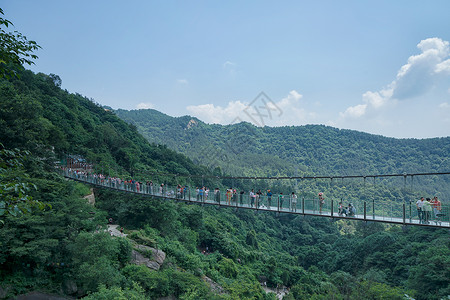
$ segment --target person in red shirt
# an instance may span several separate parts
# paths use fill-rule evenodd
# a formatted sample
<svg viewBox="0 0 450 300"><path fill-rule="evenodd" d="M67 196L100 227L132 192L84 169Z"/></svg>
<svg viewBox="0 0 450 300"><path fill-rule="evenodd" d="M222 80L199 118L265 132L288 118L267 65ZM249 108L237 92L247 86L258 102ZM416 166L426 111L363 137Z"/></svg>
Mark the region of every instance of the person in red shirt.
<svg viewBox="0 0 450 300"><path fill-rule="evenodd" d="M432 203L431 203L433 207L434 213L436 219L440 219L439 218L438 214L440 214L442 208L441 206L441 202L439 201L437 196L436 195L433 199Z"/></svg>

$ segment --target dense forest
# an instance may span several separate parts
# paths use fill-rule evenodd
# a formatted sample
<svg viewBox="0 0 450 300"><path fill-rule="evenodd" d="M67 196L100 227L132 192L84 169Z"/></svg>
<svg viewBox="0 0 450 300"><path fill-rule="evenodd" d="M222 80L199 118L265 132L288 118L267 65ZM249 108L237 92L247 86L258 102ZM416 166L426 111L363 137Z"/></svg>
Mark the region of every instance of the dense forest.
<svg viewBox="0 0 450 300"><path fill-rule="evenodd" d="M131 176L134 169L142 169L208 175L208 169L163 146L148 143L138 132L135 126L127 124L88 98L59 89L60 79L54 75L36 74L22 69L20 78L2 79L0 85L0 140L3 144L1 181L2 187L12 184L23 185L30 204L25 210L2 212L0 235L0 284L2 296L6 298L33 290L93 299L154 299L171 295L180 299L275 299L275 294L264 292L260 282L265 282L269 288L286 286L290 290L284 299L405 299L406 295L419 299L438 299L449 295L450 245L447 230L399 227L346 220L330 221L323 219L211 208L133 196L106 190L95 190L96 205L92 208L83 197L90 192L88 186L64 180L55 170L53 163L68 153L81 155L99 166L109 166L109 171ZM158 272L129 262L131 249L136 242L163 250L168 256ZM103 231L110 216L124 227L127 238L113 238ZM2 189L2 195L16 200L22 196L14 190ZM30 205L36 202L44 205Z"/></svg>
<svg viewBox="0 0 450 300"><path fill-rule="evenodd" d="M126 111L120 109L114 112L124 120L133 125L151 142L162 144L186 155L198 164L205 165L215 174L246 176L329 176L398 174L448 172L450 168L450 137L429 139L395 139L349 130L342 130L328 126L316 125L281 127L257 127L248 123L228 125L206 124L198 119L187 116L179 117L171 117L152 109ZM375 197L377 201L404 201L412 201L423 195L438 195L446 204L450 198L450 175L437 177L430 176L387 179L378 177L377 181L349 180L345 182L325 180L317 181L252 182L247 188L264 188L271 187L280 192L294 190L309 198L321 190L332 198L341 199L343 194L348 195L351 201L361 200L361 196L366 197Z"/></svg>
<svg viewBox="0 0 450 300"><path fill-rule="evenodd" d="M145 109L128 111L119 109L114 112L124 120L136 126L149 141L165 145L188 156L204 165L219 166L228 174L239 175L245 174L251 176L255 174L271 176L284 175L355 175L434 172L448 171L450 167L450 137L429 139L396 139L350 130L343 130L327 126L317 125L274 127L258 127L246 122L228 125L207 124L195 118L187 116L174 118L152 109Z"/></svg>
<svg viewBox="0 0 450 300"><path fill-rule="evenodd" d="M159 299L165 297L173 299L276 299L277 288L287 292L283 299L440 299L450 296L450 243L447 229L391 226L382 224L247 211L194 205L133 195L93 187L64 179L59 171L60 162L71 154L95 165L95 172L115 176L143 179L156 171L166 173L216 175L241 171L245 174L287 174L293 170L307 175L328 171L335 174L353 171L402 172L439 171L448 167L448 139L400 141L351 132L322 127L281 128L288 133L279 136L275 129L254 127L244 123L229 127L212 126L185 117L178 127L152 126L161 138L179 135L174 141L181 149L159 140L150 143L140 134L136 125L128 124L90 99L61 89L61 79L56 75L36 74L22 67L36 57L32 52L40 47L19 33L6 33L2 27L0 31L0 238L0 298L9 299L34 290L66 298L103 299ZM197 136L212 138L197 141L214 146L213 151L191 159L168 148L201 152L202 148L189 148L188 144ZM154 256L162 253L165 257L157 268L135 262L136 255ZM374 193L404 193L408 192L380 184L372 187ZM215 150L226 149L220 135L236 138L224 153ZM115 236L106 223L113 221L123 229ZM176 183L174 176L159 175L158 180L171 184ZM249 130L255 135L251 143L239 143ZM231 184L219 178L206 184L226 186ZM224 161L229 165L213 165L204 156ZM241 154L249 156L243 165L232 163L242 160ZM12 23L0 17L0 25L8 27ZM275 142L275 146L267 146L265 139ZM293 187L282 183L278 189ZM288 138L290 147L281 142ZM220 156L233 151L234 156ZM349 192L340 186L342 195ZM163 115L153 117L159 122ZM182 138L181 132L192 138Z"/></svg>

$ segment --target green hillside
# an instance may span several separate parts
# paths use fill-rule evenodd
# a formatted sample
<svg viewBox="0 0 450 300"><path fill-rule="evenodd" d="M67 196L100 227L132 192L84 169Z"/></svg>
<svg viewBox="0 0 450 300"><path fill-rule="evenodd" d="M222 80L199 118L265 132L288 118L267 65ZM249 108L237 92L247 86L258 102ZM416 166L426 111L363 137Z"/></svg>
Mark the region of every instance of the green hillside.
<svg viewBox="0 0 450 300"><path fill-rule="evenodd" d="M450 137L429 139L396 139L350 130L341 130L327 126L317 125L278 127L257 127L247 123L227 125L206 124L195 118L185 116L177 118L171 117L152 109L127 111L118 109L115 113L124 120L133 125L151 142L163 144L190 157L195 162L208 166L212 170L219 166L224 174L253 176L325 176L390 174L444 172L450 172ZM445 202L450 198L450 175L437 178L416 178L412 183L410 178L406 185L416 190L432 194L438 193ZM404 180L383 180L398 188L404 187ZM362 186L362 180L356 183Z"/></svg>
<svg viewBox="0 0 450 300"><path fill-rule="evenodd" d="M268 128L256 128L248 124L229 126L207 125L187 117L174 119L153 111L146 117L155 122L147 131L156 133L151 144L140 134L137 126L128 124L90 99L61 89L61 79L56 75L36 74L23 68L22 64L31 64L39 45L17 32L9 33L0 28L0 65L0 299L15 299L20 293L41 292L65 299L255 299L276 299L276 290L287 292L282 299L442 299L450 296L450 246L447 229L391 226L345 219L337 220L194 205L97 188L65 179L59 173L60 162L72 155L94 164L94 172L130 179L145 180L155 171L168 173L218 175L225 173L254 174L339 174L356 170L348 162L363 163L359 172L387 171L382 167L391 166L393 171L440 169L448 166L448 139L409 141L400 147L396 140L316 126L278 129L287 132L279 135ZM309 187L302 186L303 193L323 190L330 195L334 191L351 199L358 199L361 186L347 181L335 186L314 181ZM368 191L384 201L414 196L410 190L393 185L386 181L367 187ZM247 188L259 183L266 188L269 182L235 181L208 178L204 184L226 186L235 184ZM176 176L159 174L153 180L170 184L178 183ZM286 181L278 182L277 189L295 188L298 182ZM152 263L138 264L132 260L141 255L147 257ZM186 156L169 149L177 149L193 155L194 162ZM432 178L428 189L436 189L438 180ZM0 25L6 27L13 24L0 17ZM108 226L107 222L115 222L122 232ZM199 178L187 181L194 186L201 184ZM418 182L420 189L426 189L427 181ZM393 152L403 151L403 159ZM321 140L322 149L317 146L317 140ZM354 142L363 143L359 149Z"/></svg>
<svg viewBox="0 0 450 300"><path fill-rule="evenodd" d="M259 175L263 174L272 175L281 174L288 175L310 173L317 175L357 175L448 171L450 167L450 137L430 139L395 139L349 130L341 130L331 127L319 125L275 127L257 127L247 123L243 123L224 126L204 123L197 119L186 116L175 118L151 109L126 111L120 109L114 112L124 120L135 125L149 141L165 145L207 165L215 162L230 173L238 171L248 174L257 171ZM226 156L228 160L213 160L216 152L221 157ZM269 163L267 157L274 161Z"/></svg>
<svg viewBox="0 0 450 300"><path fill-rule="evenodd" d="M150 144L138 133L135 127L127 124L119 119L111 112L102 108L91 100L78 94L71 94L59 88L61 81L57 75L34 74L30 71L22 71L19 79L15 78L9 81L4 80L0 81L0 125L3 129L0 133L0 139L7 148L18 147L32 151L40 155L52 155L59 158L65 154L76 154L81 155L100 168L106 166L121 174L128 174L136 169L158 170L163 172L182 173L201 173L206 170L194 164L185 157L160 145Z"/></svg>
<svg viewBox="0 0 450 300"><path fill-rule="evenodd" d="M284 287L291 289L285 299L404 299L405 294L421 299L438 299L450 294L449 288L450 253L447 230L412 228L403 231L400 227L343 220L331 221L321 218L296 217L199 206L134 196L106 190L94 190L96 203L94 208L82 197L89 193L89 187L63 179L55 170L55 162L69 154L81 155L96 165L97 171L130 178L154 170L187 174L209 174L208 168L160 145L147 142L134 125L127 124L86 97L61 90L59 77L21 70L20 78L0 79L0 141L3 145L0 154L0 189L2 197L0 211L0 297L9 297L35 290L87 299L154 299L171 296L181 299L276 299L274 294L264 292L260 282L265 282L269 288ZM130 254L133 241L163 250L168 256L158 272L130 263ZM286 168L284 153L272 161L270 152L263 152L264 130L240 123L241 130L256 130L258 134L258 160L266 155L266 161L281 165L277 173L288 172L293 164ZM130 238L112 238L104 232L106 221L111 217L124 227ZM200 122L193 130L208 130L216 137L214 130L232 130L226 127L206 125ZM181 125L164 135L169 136L175 132L196 135ZM324 127L306 127L301 130L321 130L327 135L331 129ZM315 166L306 164L298 172L311 173ZM260 163L260 168L245 172L254 174L265 168ZM309 161L317 160L311 152ZM171 178L159 177L169 183ZM8 204L12 205L11 209L3 209ZM305 149L315 148L305 144Z"/></svg>

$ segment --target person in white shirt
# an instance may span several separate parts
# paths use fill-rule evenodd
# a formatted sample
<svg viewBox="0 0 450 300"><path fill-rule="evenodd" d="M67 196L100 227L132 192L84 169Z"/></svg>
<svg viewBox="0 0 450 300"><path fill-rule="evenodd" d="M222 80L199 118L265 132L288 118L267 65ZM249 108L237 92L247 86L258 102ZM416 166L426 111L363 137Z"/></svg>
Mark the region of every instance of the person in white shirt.
<svg viewBox="0 0 450 300"><path fill-rule="evenodd" d="M423 211L424 199L425 201L424 197L421 197L416 203L417 210L420 224L422 224L424 220L423 213Z"/></svg>
<svg viewBox="0 0 450 300"><path fill-rule="evenodd" d="M252 208L255 202L256 196L253 189L250 191L249 197L250 195L251 204L251 206Z"/></svg>
<svg viewBox="0 0 450 300"><path fill-rule="evenodd" d="M297 201L297 196L293 191L290 198L290 202L291 206L290 204L291 211L296 211Z"/></svg>

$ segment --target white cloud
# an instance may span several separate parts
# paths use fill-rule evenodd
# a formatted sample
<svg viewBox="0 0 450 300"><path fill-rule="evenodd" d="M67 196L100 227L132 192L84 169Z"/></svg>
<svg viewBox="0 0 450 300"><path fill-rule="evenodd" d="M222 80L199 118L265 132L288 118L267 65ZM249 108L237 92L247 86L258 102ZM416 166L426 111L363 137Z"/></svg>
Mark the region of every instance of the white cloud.
<svg viewBox="0 0 450 300"><path fill-rule="evenodd" d="M188 85L189 83L187 79L178 79L177 82L178 84L183 85Z"/></svg>
<svg viewBox="0 0 450 300"><path fill-rule="evenodd" d="M450 59L446 59L448 60L442 62L442 63L437 64L435 70L436 73L446 73L444 72L450 73Z"/></svg>
<svg viewBox="0 0 450 300"><path fill-rule="evenodd" d="M211 104L206 104L194 106L188 106L187 109L191 114L208 123L216 123L225 125L242 121L246 121L258 126L265 126L304 125L317 119L317 114L306 110L300 101L303 96L293 89L287 96L278 101L272 101L269 99L262 100L258 98L250 103L246 103L241 101L231 101L224 107Z"/></svg>
<svg viewBox="0 0 450 300"><path fill-rule="evenodd" d="M335 121L331 122L332 125L342 128L348 128L395 137L423 137L448 136L450 132L448 125L450 121L449 112L450 106L448 101L443 103L441 99L448 99L449 90L450 60L450 51L449 42L438 38L430 38L420 41L417 46L421 53L409 57L406 64L399 69L395 78L385 87L377 91L368 91L363 94L361 102L344 110Z"/></svg>
<svg viewBox="0 0 450 300"><path fill-rule="evenodd" d="M363 94L362 96L364 104L360 104L353 106L349 107L342 113L340 113L340 117L344 118L348 117L353 119L362 117L374 112L374 111L381 110L388 104L392 95L393 89L385 89L378 92L373 92L369 91Z"/></svg>
<svg viewBox="0 0 450 300"><path fill-rule="evenodd" d="M346 112L339 114L343 117L358 118L362 116L366 113L367 105L368 104L360 104L358 105L349 107L344 111Z"/></svg>
<svg viewBox="0 0 450 300"><path fill-rule="evenodd" d="M295 90L291 90L286 97L275 103L281 114L278 114L278 117L272 119L267 121L265 125L273 126L296 125L303 125L313 121L316 117L316 113L307 111L305 103L301 103L302 95Z"/></svg>
<svg viewBox="0 0 450 300"><path fill-rule="evenodd" d="M385 88L377 92L368 91L362 95L363 104L359 104L349 107L340 115L342 119L349 118L360 118L378 114L387 106L396 104L396 99L401 100L409 99L426 94L430 90L438 85L442 75L450 74L450 59L445 60L450 54L449 42L438 38L428 38L420 42L417 47L422 53L408 57L407 63L400 68L395 79Z"/></svg>
<svg viewBox="0 0 450 300"><path fill-rule="evenodd" d="M438 107L442 109L450 109L450 104L446 102L440 104L439 105Z"/></svg>
<svg viewBox="0 0 450 300"><path fill-rule="evenodd" d="M450 64L448 61L444 61L450 54L449 42L438 38L430 38L421 41L417 46L423 53L409 57L408 61L399 71L395 80L390 84L393 89L393 98L402 99L410 98L424 94L431 89L439 78L440 73L444 73L450 69Z"/></svg>
<svg viewBox="0 0 450 300"><path fill-rule="evenodd" d="M153 109L154 107L155 106L151 103L147 102L148 103L140 103L136 105L136 108L139 109Z"/></svg>
<svg viewBox="0 0 450 300"><path fill-rule="evenodd" d="M187 109L191 114L208 123L224 124L223 125L231 123L235 118L239 116L241 112L245 109L247 105L239 101L230 101L226 107L216 106L213 104L206 104L194 106L188 106Z"/></svg>
<svg viewBox="0 0 450 300"><path fill-rule="evenodd" d="M226 61L222 66L224 70L225 70L231 75L236 75L237 71L237 64L233 62L229 61Z"/></svg>
<svg viewBox="0 0 450 300"><path fill-rule="evenodd" d="M230 61L226 61L223 65L223 68L227 69L234 68L237 66L236 63L234 63Z"/></svg>

